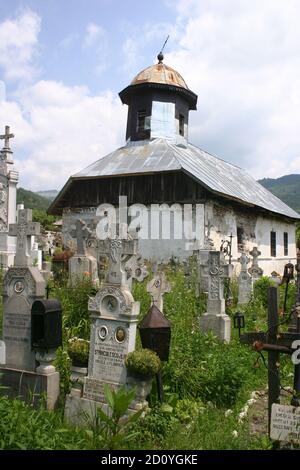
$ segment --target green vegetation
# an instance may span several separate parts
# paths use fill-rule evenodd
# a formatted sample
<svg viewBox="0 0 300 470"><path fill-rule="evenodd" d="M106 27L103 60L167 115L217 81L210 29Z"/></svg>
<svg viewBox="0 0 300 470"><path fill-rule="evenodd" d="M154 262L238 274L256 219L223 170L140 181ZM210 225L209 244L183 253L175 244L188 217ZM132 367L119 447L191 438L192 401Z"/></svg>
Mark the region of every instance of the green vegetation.
<svg viewBox="0 0 300 470"><path fill-rule="evenodd" d="M26 208L35 209L45 211L47 210L50 204L50 200L45 197L41 196L38 194L34 192L27 190L23 188L18 188L17 191L17 204L23 203L25 207Z"/></svg>
<svg viewBox="0 0 300 470"><path fill-rule="evenodd" d="M135 374L147 377L152 376L158 373L161 367L161 362L158 356L154 351L147 349L137 350L132 352L127 355L125 362L127 368L129 372Z"/></svg>
<svg viewBox="0 0 300 470"><path fill-rule="evenodd" d="M172 325L172 334L169 361L163 364L161 371L166 401L161 405L158 401L155 383L149 397L150 412L127 420L123 418L135 393L122 388L116 392L106 390L107 400L112 411L110 419L100 412L94 422L87 421L86 429L78 429L66 425L63 419L63 398L70 388L71 344L68 340L74 336L89 340L89 318L87 308L88 297L96 293L89 278L78 281L74 287L70 287L65 283L52 285L51 295L60 299L63 307L64 346L57 351L56 365L61 375L61 401L59 409L52 414L42 409L35 410L17 400L0 399L0 448L7 449L172 449L267 449L272 445L266 435L255 437L251 434L247 418L240 420L240 414L253 390L266 389L267 371L259 356L248 347L239 343L237 331L232 331L233 338L230 344L224 344L211 334L204 334L199 331L198 317L206 308L204 295L195 296L196 277L191 263L189 276L177 265L166 267L166 274L172 285L172 291L164 297L164 312ZM244 309L247 331L259 329L266 331L266 294L270 281L263 277L255 286L255 296ZM154 360L146 360L138 339L137 352L128 356L127 365L131 363L133 368L150 368L154 371ZM149 309L150 301L145 282L134 285L134 296L141 304L141 319ZM281 385L291 385L292 362L286 358L281 361ZM73 353L81 358L86 358L88 341L73 340L75 345ZM228 312L231 316L237 309L237 297L233 286L233 304ZM289 306L293 304L294 285L292 285L288 301ZM281 286L280 293L282 304L285 286Z"/></svg>
<svg viewBox="0 0 300 470"><path fill-rule="evenodd" d="M86 367L88 363L89 351L89 341L80 338L74 337L68 341L67 351L70 358L74 366L82 367Z"/></svg>

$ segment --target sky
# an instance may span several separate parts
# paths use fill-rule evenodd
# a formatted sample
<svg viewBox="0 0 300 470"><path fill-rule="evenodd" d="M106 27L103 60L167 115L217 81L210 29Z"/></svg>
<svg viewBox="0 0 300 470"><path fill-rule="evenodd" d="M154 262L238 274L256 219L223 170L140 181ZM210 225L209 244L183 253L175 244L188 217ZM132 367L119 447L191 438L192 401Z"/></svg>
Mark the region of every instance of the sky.
<svg viewBox="0 0 300 470"><path fill-rule="evenodd" d="M165 63L179 71L189 86L198 96L198 110L190 113L189 141L203 149L247 170L257 179L265 177L275 178L286 174L300 173L300 0L146 0L0 0L0 132L4 131L4 125L10 125L16 137L11 141L16 169L20 172L20 186L33 190L61 189L69 177L125 143L127 107L121 103L117 93L127 86L139 71L156 62L156 57L167 35L171 35L165 50Z"/></svg>

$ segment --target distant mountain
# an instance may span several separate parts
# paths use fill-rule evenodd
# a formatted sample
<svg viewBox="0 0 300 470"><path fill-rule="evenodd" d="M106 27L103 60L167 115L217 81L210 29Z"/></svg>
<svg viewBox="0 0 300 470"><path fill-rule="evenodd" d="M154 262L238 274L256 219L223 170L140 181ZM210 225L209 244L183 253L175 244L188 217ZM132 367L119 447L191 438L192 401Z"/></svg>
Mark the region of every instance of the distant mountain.
<svg viewBox="0 0 300 470"><path fill-rule="evenodd" d="M300 213L300 174L291 174L275 179L265 178L258 181L259 183L288 205L295 210Z"/></svg>
<svg viewBox="0 0 300 470"><path fill-rule="evenodd" d="M39 191L35 194L37 194L52 201L53 200L54 200L58 193L58 191L56 190L48 190L44 191Z"/></svg>
<svg viewBox="0 0 300 470"><path fill-rule="evenodd" d="M30 191L26 190L23 188L18 188L17 191L17 204L23 203L25 207L25 208L43 210L41 211L46 211L52 201L47 198L42 196L37 193Z"/></svg>

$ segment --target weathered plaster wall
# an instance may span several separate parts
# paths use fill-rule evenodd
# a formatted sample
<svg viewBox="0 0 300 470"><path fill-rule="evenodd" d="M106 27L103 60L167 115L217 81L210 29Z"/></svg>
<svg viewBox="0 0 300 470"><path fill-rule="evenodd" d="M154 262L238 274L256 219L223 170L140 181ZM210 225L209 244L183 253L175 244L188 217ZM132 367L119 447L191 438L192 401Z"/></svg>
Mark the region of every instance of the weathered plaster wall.
<svg viewBox="0 0 300 470"><path fill-rule="evenodd" d="M142 225L141 231L146 230L150 239L141 239L139 245L141 254L147 259L166 262L172 258L180 260L186 259L193 254L193 249L203 246L204 240L205 226L210 228L210 237L213 241L215 248L219 250L223 239L229 239L230 234L233 234L232 250L233 262L236 274L238 274L240 265L237 261L241 254L242 249L248 254L256 245L262 254L259 259L259 264L265 275L269 275L274 271L282 275L285 263L296 260L295 229L295 224L280 220L272 216L263 217L246 210L242 212L218 202L209 201L204 205L199 205L197 241L191 232L185 239L177 239L172 235L170 239L165 239L168 223L168 218L158 217L157 213L161 211L161 206L156 206L158 212L153 212L151 217L149 209L144 219L135 219L135 225ZM69 235L70 227L78 217L90 224L97 222L96 208L90 208L76 211L65 211L63 218L63 232L64 242L74 249L76 244ZM270 245L270 231L275 231L277 240L277 258L271 258ZM170 231L174 235L174 224L180 220L180 209L177 214L175 209L175 216L170 217ZM289 247L288 256L284 256L284 232L288 232ZM237 238L237 227L241 227L243 231L243 245L238 247ZM195 208L191 216L186 218L188 224L191 228L191 217L195 224ZM137 212L133 210L132 217L136 216ZM93 256L97 254L90 252Z"/></svg>

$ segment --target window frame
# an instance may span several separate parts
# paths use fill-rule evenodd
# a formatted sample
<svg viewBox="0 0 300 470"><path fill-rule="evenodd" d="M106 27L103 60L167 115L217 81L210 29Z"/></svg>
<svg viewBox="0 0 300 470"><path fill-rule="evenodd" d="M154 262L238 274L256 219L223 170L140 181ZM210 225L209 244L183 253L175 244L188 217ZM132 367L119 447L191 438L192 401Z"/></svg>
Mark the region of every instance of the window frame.
<svg viewBox="0 0 300 470"><path fill-rule="evenodd" d="M273 231L273 229L270 233L270 253L271 257L276 258L277 254L277 240L276 231Z"/></svg>

